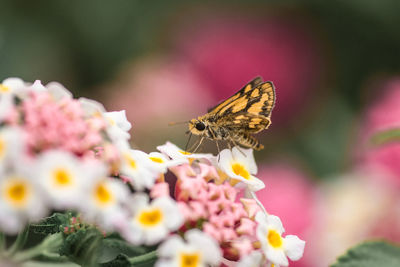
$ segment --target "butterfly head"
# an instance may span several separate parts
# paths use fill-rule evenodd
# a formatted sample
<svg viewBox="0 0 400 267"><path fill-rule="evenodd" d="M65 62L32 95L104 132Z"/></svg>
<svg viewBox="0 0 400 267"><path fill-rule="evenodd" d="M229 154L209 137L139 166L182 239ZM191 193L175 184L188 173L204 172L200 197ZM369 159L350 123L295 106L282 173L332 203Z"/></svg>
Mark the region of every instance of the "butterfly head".
<svg viewBox="0 0 400 267"><path fill-rule="evenodd" d="M189 123L189 131L196 135L202 135L205 130L206 130L207 126L203 121L196 119L192 119Z"/></svg>

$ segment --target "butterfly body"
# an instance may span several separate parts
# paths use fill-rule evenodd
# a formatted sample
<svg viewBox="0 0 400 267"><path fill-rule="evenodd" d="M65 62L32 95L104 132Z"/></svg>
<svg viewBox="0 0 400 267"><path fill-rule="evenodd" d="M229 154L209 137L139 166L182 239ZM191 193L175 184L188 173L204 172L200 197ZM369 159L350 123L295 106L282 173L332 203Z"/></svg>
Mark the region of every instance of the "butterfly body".
<svg viewBox="0 0 400 267"><path fill-rule="evenodd" d="M192 134L199 135L203 138L207 138L213 140L225 140L234 144L238 144L244 147L251 148L260 151L263 147L254 136L251 135L268 128L271 123L270 116L275 103L275 90L272 82L263 82L261 78L257 77L247 84L234 95L209 110L207 114L200 116L196 119L192 119L189 123L189 130Z"/></svg>

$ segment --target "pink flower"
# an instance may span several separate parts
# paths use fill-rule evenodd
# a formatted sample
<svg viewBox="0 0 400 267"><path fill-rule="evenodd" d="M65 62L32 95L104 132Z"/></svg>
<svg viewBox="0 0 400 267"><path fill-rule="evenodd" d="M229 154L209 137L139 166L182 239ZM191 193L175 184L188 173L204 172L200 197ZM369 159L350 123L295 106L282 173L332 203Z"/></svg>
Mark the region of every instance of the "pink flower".
<svg viewBox="0 0 400 267"><path fill-rule="evenodd" d="M150 195L152 198L165 197L169 196L169 184L164 182L159 182L161 183L157 183L151 188L150 193Z"/></svg>
<svg viewBox="0 0 400 267"><path fill-rule="evenodd" d="M243 234L250 235L254 234L254 232L256 224L253 220L246 218L241 218L240 223L240 225L237 229L237 231L239 234Z"/></svg>
<svg viewBox="0 0 400 267"><path fill-rule="evenodd" d="M221 15L214 17L207 14L200 17L195 25L191 25L181 32L176 42L177 49L184 59L191 63L194 68L204 80L209 82L211 86L207 89L214 95L215 103L232 95L243 85L259 74L266 80L273 81L277 89L277 99L279 106L274 112L274 125L294 117L292 112L301 110L311 95L310 90L316 86L321 75L320 60L320 45L309 25L303 21L287 17L280 18L272 15L247 17L235 14Z"/></svg>
<svg viewBox="0 0 400 267"><path fill-rule="evenodd" d="M379 92L382 92L378 98L366 112L366 116L363 129L363 134L370 135L377 132L394 128L400 128L400 77L396 78L393 78L382 85Z"/></svg>
<svg viewBox="0 0 400 267"><path fill-rule="evenodd" d="M393 129L400 128L400 78L394 78L385 83L380 91L383 91L382 96L378 98L376 102L372 104L371 108L366 111L364 122L360 130L361 141L356 148L356 152L360 165L364 168L372 168L381 172L381 178L382 182L388 182L400 188L400 141L392 141L382 144L373 144L370 139L376 134L382 131Z"/></svg>
<svg viewBox="0 0 400 267"><path fill-rule="evenodd" d="M64 98L56 102L47 91L42 92L31 92L30 96L23 101L22 106L22 111L24 115L24 122L23 127L27 135L27 140L30 152L33 153L54 148L67 150L78 156L84 156L88 153L92 153L92 149L100 144L103 139L98 129L92 129L84 117L83 111L78 101L71 98Z"/></svg>
<svg viewBox="0 0 400 267"><path fill-rule="evenodd" d="M361 164L363 168L370 169L375 172L379 172L379 180L383 183L388 183L400 189L400 143L389 143L368 149L363 156L363 160Z"/></svg>
<svg viewBox="0 0 400 267"><path fill-rule="evenodd" d="M234 188L228 183L224 183L218 185L208 181L211 173L214 180L217 172L213 166L200 163L195 166L187 164L173 167L172 170L178 179L175 192L179 207L186 220L184 231L197 226L201 223L203 231L216 239L220 244L224 252L224 257L230 260L238 260L245 252L236 248L240 248L239 241L246 239L253 240L255 236L255 223L249 216L244 205L237 200L238 190Z"/></svg>

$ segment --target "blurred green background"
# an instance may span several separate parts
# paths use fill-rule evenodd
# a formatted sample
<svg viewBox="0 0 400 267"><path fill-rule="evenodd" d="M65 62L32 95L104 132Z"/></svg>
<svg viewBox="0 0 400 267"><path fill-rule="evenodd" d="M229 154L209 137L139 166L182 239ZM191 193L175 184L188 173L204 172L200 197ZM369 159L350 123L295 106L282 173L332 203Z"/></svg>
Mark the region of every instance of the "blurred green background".
<svg viewBox="0 0 400 267"><path fill-rule="evenodd" d="M305 65L280 67L281 78L294 79L299 71L310 78L298 81L303 97L301 102L286 110L283 124L273 114L271 130L260 137L267 147L258 157L267 159L283 157L299 159L315 177L322 177L342 170L348 166L351 155L348 151L354 141L355 119L374 96L379 94L379 81L385 77L397 73L400 68L400 33L398 29L400 1L250 1L39 1L3 1L1 3L0 30L0 78L18 76L29 82L38 79L45 83L53 80L61 82L77 96L85 96L104 102L107 108L128 109L123 104L109 104L108 99L118 95L124 98L126 90L123 84L127 79L130 66L140 69L141 62L159 57L178 57L190 65L194 61L180 43L199 38L195 31L213 29L213 21L228 21L224 27L235 30L235 26L229 25L233 21L236 26L243 19L247 29L240 29L236 42L248 42L240 37L243 31L251 31L255 24L268 25L268 19L273 16L277 21L287 23L286 30L300 23L308 35L310 45L303 43L295 53L302 54L305 46L317 53L311 58L306 57L295 58L294 61L306 61ZM147 151L154 150L155 146L170 139L182 146L186 143L185 127L168 128L167 123L176 119L185 120L204 113L207 108L233 93L249 80L260 74L267 80L274 80L265 69L261 69L253 75L244 77L220 94L215 94L221 83L209 85L212 97L193 113L187 106L179 116L174 115L168 116L168 108L164 109L166 116L155 124L134 124L132 132L134 142ZM262 27L255 30L260 37L275 40L274 31L264 31ZM271 61L271 69L276 63L268 57L276 52L272 48L259 56L265 62ZM135 112L150 122L153 118L145 112L138 106ZM279 82L277 86L277 111L285 100L285 96L280 98ZM295 31L296 37L287 39L293 47L301 39ZM171 105L178 106L185 100L176 95ZM285 94L296 96L296 86L291 86ZM209 72L199 76L203 82L208 83ZM213 78L224 68L223 64L216 67ZM144 89L137 85L134 89L139 96ZM229 48L232 43L220 39L221 44ZM152 101L150 96L146 104L151 106ZM187 91L191 90L191 84L186 84ZM308 68L306 74L299 68ZM233 54L237 47L231 47ZM308 59L317 63L307 63ZM278 49L277 53L286 53Z"/></svg>

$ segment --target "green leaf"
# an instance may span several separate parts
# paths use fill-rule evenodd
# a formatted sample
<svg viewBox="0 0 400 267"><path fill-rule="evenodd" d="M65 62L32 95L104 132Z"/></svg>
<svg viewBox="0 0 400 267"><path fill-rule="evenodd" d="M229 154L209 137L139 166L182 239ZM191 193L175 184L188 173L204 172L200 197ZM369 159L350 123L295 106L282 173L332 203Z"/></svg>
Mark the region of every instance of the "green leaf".
<svg viewBox="0 0 400 267"><path fill-rule="evenodd" d="M119 254L116 258L108 262L101 264L102 267L130 267L131 265L127 256L123 254Z"/></svg>
<svg viewBox="0 0 400 267"><path fill-rule="evenodd" d="M76 263L68 262L58 263L50 262L34 261L29 261L22 264L21 263L21 267L79 267L79 265L75 264Z"/></svg>
<svg viewBox="0 0 400 267"><path fill-rule="evenodd" d="M101 249L103 238L103 236L96 228L80 229L75 233L71 234L67 236L63 245L60 250L60 255L65 255L73 261L83 266L96 266L99 256Z"/></svg>
<svg viewBox="0 0 400 267"><path fill-rule="evenodd" d="M375 134L371 137L371 143L374 145L381 145L389 142L400 141L400 128L394 128L389 130L383 131L381 131Z"/></svg>
<svg viewBox="0 0 400 267"><path fill-rule="evenodd" d="M374 241L372 242L366 242L359 245L347 251L347 253L339 257L336 262L330 267L374 267L379 266L392 267L396 267L400 266L400 247L381 241Z"/></svg>
<svg viewBox="0 0 400 267"><path fill-rule="evenodd" d="M30 227L33 232L40 234L53 234L62 231L64 226L69 225L70 219L72 215L70 213L66 214L58 213L54 213L52 216L45 218L38 223L36 224L31 224Z"/></svg>
<svg viewBox="0 0 400 267"><path fill-rule="evenodd" d="M103 240L102 245L102 251L100 257L99 262L108 262L118 256L116 255L123 254L127 256L127 257L131 257L140 255L144 254L148 252L148 248L143 246L134 246L123 240L115 238L107 238Z"/></svg>

